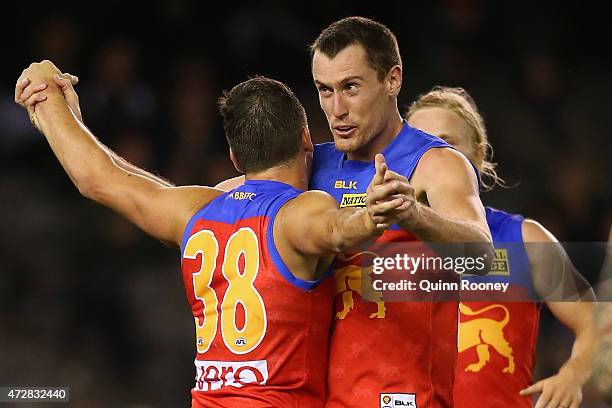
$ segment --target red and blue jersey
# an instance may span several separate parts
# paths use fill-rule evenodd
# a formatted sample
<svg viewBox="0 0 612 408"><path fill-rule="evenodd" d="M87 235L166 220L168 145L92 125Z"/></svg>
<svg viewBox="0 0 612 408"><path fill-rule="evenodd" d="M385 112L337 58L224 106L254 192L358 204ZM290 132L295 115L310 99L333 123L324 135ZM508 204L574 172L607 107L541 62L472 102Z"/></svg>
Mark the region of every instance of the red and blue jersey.
<svg viewBox="0 0 612 408"><path fill-rule="evenodd" d="M329 332L332 308L333 286L331 281L305 281L294 277L281 258L274 241L273 228L275 218L282 206L302 192L284 183L260 180L247 180L244 185L218 197L195 214L187 225L182 242L182 272L187 298L193 314L196 331L195 385L192 391L192 407L320 407L324 405Z"/></svg>
<svg viewBox="0 0 612 408"><path fill-rule="evenodd" d="M455 408L465 408L477 406L485 408L500 407L532 407L531 397L520 397L519 391L531 385L535 358L535 352L541 303L535 302L537 296L533 287L528 257L523 243L522 230L523 217L486 207L486 216L496 250L496 258L492 269L488 275L463 277L472 282L492 282L509 283L509 293L492 301L466 301L461 303L458 345L459 350L455 380L454 394ZM503 302L505 296L510 300Z"/></svg>
<svg viewBox="0 0 612 408"><path fill-rule="evenodd" d="M335 286L335 316L330 343L330 355L328 381L328 407L378 407L390 405L428 407L452 407L452 394L457 348L458 302L385 302L382 294L362 296L361 280L369 278L362 276L360 260L364 254L345 254L339 257L334 274ZM315 146L315 150L310 188L323 190L333 195L342 207L365 206L366 189L376 171L373 163L347 160L346 155L335 149L333 142ZM410 179L423 153L433 148L451 147L442 140L412 127L405 122L401 131L382 152L390 169ZM393 225L377 242L417 242L414 235Z"/></svg>

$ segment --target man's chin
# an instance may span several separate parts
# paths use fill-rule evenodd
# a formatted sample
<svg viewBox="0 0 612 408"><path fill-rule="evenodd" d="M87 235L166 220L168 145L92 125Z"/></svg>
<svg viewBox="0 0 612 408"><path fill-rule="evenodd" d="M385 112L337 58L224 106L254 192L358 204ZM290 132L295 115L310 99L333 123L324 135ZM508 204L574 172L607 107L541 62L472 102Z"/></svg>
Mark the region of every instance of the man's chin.
<svg viewBox="0 0 612 408"><path fill-rule="evenodd" d="M344 153L351 153L355 151L356 149L357 144L355 140L353 139L345 139L337 137L334 137L334 141L336 149Z"/></svg>

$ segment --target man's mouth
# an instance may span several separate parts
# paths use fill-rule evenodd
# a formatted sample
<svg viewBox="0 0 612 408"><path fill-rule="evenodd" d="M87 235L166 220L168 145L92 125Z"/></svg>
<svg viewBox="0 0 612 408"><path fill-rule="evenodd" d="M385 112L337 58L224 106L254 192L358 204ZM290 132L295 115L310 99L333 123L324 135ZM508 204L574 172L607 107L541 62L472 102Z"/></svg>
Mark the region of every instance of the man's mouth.
<svg viewBox="0 0 612 408"><path fill-rule="evenodd" d="M356 126L342 125L338 126L334 126L333 130L334 129L335 133L341 137L348 137L352 135L356 130Z"/></svg>

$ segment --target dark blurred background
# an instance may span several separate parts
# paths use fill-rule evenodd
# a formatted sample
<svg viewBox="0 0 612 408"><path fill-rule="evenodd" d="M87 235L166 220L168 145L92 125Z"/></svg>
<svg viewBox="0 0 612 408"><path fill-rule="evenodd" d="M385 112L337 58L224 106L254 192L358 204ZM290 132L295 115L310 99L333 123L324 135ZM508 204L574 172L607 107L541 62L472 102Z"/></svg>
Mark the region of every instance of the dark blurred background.
<svg viewBox="0 0 612 408"><path fill-rule="evenodd" d="M153 240L110 211L81 197L57 162L44 139L31 126L24 111L13 103L14 82L30 62L50 59L62 70L79 75L78 90L85 122L98 138L125 158L178 184L212 185L236 174L228 156L215 101L221 92L257 73L285 81L305 104L314 141L332 140L311 79L307 46L330 22L349 15L370 16L388 25L398 37L404 65L404 84L400 99L401 109L435 85L463 86L473 95L486 121L499 172L512 187L483 194L483 203L538 219L562 241L606 241L612 220L611 197L612 56L608 14L579 2L568 5L486 1L388 2L368 6L280 1L213 4L188 0L170 0L137 4L111 1L74 5L28 3L22 6L3 6L0 119L0 385L70 385L73 407L188 407L194 374L193 320L185 299L179 269L179 252ZM554 373L569 355L573 336L544 311L542 320L536 379ZM604 407L591 387L585 388L585 407ZM598 279L597 271L584 271L591 283Z"/></svg>

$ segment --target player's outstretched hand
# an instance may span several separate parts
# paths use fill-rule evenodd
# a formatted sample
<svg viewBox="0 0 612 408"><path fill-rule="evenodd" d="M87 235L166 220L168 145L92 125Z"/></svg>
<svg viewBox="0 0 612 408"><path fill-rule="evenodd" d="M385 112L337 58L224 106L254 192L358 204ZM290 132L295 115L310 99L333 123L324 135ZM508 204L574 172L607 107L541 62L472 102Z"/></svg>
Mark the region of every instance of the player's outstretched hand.
<svg viewBox="0 0 612 408"><path fill-rule="evenodd" d="M413 189L407 181L393 178L388 175L389 170L382 154L378 154L375 158L375 174L367 190L366 206L369 214L375 225L380 229L385 229L399 221L406 210L411 207L411 197L415 197Z"/></svg>
<svg viewBox="0 0 612 408"><path fill-rule="evenodd" d="M541 393L534 408L578 408L582 399L582 394L581 385L571 370L562 370L558 374L541 380L526 388L520 391L520 396L529 396L537 393Z"/></svg>

